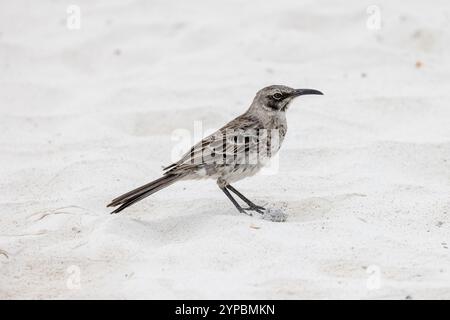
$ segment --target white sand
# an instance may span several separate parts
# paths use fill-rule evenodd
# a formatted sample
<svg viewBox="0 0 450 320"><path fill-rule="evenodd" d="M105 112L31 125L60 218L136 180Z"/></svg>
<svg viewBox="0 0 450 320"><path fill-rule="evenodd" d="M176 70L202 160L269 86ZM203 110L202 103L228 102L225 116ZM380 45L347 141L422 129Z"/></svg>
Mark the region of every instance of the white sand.
<svg viewBox="0 0 450 320"><path fill-rule="evenodd" d="M256 1L42 1L1 1L0 12L0 298L393 298L397 299L450 298L450 82L450 1L380 1L382 27L377 31L366 28L367 10L372 1L278 1L275 6ZM236 187L257 203L284 209L289 219L282 224L238 214L213 181L177 184L113 217L104 205L115 196L160 176L161 167L170 163L177 143L171 137L177 129L193 130L195 121L202 121L204 129L215 129L245 110L257 90L270 83L323 90L325 96L300 97L288 112L289 131L280 155L280 168L277 174L259 176L237 183ZM66 7L77 3L82 9L81 30L66 29Z"/></svg>

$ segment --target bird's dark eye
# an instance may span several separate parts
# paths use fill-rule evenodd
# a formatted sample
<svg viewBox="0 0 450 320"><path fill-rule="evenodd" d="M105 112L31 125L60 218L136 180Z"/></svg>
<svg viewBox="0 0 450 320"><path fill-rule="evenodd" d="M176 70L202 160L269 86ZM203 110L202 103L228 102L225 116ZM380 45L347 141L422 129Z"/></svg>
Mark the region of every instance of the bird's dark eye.
<svg viewBox="0 0 450 320"><path fill-rule="evenodd" d="M273 98L276 100L280 100L282 98L282 94L278 92L274 94L273 93Z"/></svg>

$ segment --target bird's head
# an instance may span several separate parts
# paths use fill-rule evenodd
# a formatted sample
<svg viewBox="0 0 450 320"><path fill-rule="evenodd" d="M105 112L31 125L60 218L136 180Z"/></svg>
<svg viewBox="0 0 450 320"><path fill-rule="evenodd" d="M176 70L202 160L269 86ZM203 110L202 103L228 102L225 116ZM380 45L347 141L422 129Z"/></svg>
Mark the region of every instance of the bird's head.
<svg viewBox="0 0 450 320"><path fill-rule="evenodd" d="M273 85L264 88L257 92L255 99L253 104L255 104L269 112L286 111L289 105L293 99L299 96L312 94L319 95L323 95L323 93L317 90L311 89L294 89L286 86L280 85Z"/></svg>

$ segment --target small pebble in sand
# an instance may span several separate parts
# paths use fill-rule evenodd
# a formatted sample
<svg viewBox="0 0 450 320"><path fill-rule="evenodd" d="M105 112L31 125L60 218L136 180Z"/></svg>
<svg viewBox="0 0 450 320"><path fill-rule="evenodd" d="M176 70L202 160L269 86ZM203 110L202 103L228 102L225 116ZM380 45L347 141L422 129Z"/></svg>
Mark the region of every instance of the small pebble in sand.
<svg viewBox="0 0 450 320"><path fill-rule="evenodd" d="M262 217L263 219L272 221L273 222L285 222L287 219L287 215L283 210L276 208L268 208L270 209L266 209Z"/></svg>

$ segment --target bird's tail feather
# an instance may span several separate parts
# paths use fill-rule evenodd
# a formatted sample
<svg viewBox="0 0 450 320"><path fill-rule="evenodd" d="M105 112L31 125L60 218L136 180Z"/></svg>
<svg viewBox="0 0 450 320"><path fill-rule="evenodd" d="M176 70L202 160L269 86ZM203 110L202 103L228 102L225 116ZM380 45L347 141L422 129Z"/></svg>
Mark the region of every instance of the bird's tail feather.
<svg viewBox="0 0 450 320"><path fill-rule="evenodd" d="M111 214L117 213L137 202L166 187L167 187L185 176L184 174L167 174L162 177L147 184L133 190L118 197L111 201L112 202L106 206L109 207L113 207L120 206L114 210Z"/></svg>

